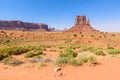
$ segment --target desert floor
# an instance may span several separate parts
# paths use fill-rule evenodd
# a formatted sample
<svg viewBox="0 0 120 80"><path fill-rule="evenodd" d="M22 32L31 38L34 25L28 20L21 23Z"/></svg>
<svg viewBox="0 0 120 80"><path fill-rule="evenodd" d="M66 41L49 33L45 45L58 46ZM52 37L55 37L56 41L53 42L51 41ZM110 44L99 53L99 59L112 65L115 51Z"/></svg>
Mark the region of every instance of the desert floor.
<svg viewBox="0 0 120 80"><path fill-rule="evenodd" d="M119 77L120 69L120 33L116 33L100 32L95 33L91 32L92 33L84 32L75 33L61 32L39 32L19 31L8 31L4 30L6 31L0 31L0 60L1 58L0 65L0 80L120 80L120 75ZM67 52L66 49L70 49L70 51L74 52L78 55L86 53L91 55L95 57L97 60L98 64L92 64L86 63L80 66L76 66L67 64L59 67L53 64L53 62L49 62L44 65L39 64L39 62L37 63L30 63L29 61L30 59L34 59L35 56L30 56L26 58L25 55L28 52L32 52L33 55L39 50L43 51L41 52L43 53L37 54L37 59L39 57L43 59L49 58L50 59L54 61L61 54L65 56ZM10 59L16 59L25 63L18 66L4 65L1 61L7 58L3 56L7 56L8 59L10 54L11 58ZM71 60L76 60L77 56L71 58ZM55 71L56 67L62 69L58 71ZM26 46L28 50L29 51L25 52L24 51L26 48ZM5 60L5 64L6 62L10 63L9 60ZM10 53L11 50L15 54ZM23 51L23 53L22 54L19 50ZM20 49L14 49L16 48L22 48ZM12 64L17 64L13 62ZM41 49L41 48L45 48L46 49ZM72 62L75 63L75 62L76 61ZM17 56L16 54L17 51Z"/></svg>
<svg viewBox="0 0 120 80"><path fill-rule="evenodd" d="M69 66L61 67L62 76L60 77L56 76L57 73L55 72L54 71L55 66L49 66L43 67L39 69L34 66L33 64L17 66L18 67L13 67L7 66L0 64L0 80L120 80L120 75L119 77L120 69L120 59L114 58L110 59L98 61L101 63L99 65L93 66L89 66L85 64L84 66L74 67L76 66Z"/></svg>

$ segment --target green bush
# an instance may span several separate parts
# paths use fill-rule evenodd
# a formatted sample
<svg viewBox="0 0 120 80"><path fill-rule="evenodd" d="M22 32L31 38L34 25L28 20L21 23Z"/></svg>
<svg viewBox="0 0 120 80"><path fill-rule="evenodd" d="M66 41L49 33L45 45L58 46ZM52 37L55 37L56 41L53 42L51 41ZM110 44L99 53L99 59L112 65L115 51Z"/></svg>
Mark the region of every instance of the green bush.
<svg viewBox="0 0 120 80"><path fill-rule="evenodd" d="M4 54L0 53L0 61L4 59L5 58L9 57L10 55L6 53L7 54Z"/></svg>
<svg viewBox="0 0 120 80"><path fill-rule="evenodd" d="M8 47L0 49L0 53L4 53L2 54L7 53L11 55L18 55L26 52L30 50L24 47L20 47L14 46L12 47Z"/></svg>
<svg viewBox="0 0 120 80"><path fill-rule="evenodd" d="M33 56L33 58L38 58L42 59L42 56L38 55L37 56Z"/></svg>
<svg viewBox="0 0 120 80"><path fill-rule="evenodd" d="M72 58L68 61L68 64L75 66L79 66L83 64L83 62L76 60L78 59Z"/></svg>
<svg viewBox="0 0 120 80"><path fill-rule="evenodd" d="M68 63L69 59L68 57L58 57L54 62L55 65L60 66L64 65Z"/></svg>
<svg viewBox="0 0 120 80"><path fill-rule="evenodd" d="M76 57L77 55L78 54L74 51L72 50L66 52L67 57Z"/></svg>
<svg viewBox="0 0 120 80"><path fill-rule="evenodd" d="M114 49L114 47L108 46L107 49Z"/></svg>
<svg viewBox="0 0 120 80"><path fill-rule="evenodd" d="M10 50L12 51L9 51L9 53L15 55L19 55L28 51L30 50L24 47L14 47Z"/></svg>
<svg viewBox="0 0 120 80"><path fill-rule="evenodd" d="M77 54L74 50L73 52L73 47L71 46L67 46L64 51L66 52L64 54L60 54L67 57L76 57L77 55Z"/></svg>
<svg viewBox="0 0 120 80"><path fill-rule="evenodd" d="M103 51L101 50L103 49L99 49L95 51L95 54L98 55L104 56L105 55Z"/></svg>
<svg viewBox="0 0 120 80"><path fill-rule="evenodd" d="M65 47L62 46L58 46L59 49L63 49Z"/></svg>
<svg viewBox="0 0 120 80"><path fill-rule="evenodd" d="M88 62L91 64L96 64L97 63L96 59L97 58L91 55L88 57Z"/></svg>
<svg viewBox="0 0 120 80"><path fill-rule="evenodd" d="M85 46L80 49L83 51L91 51L95 48L89 46Z"/></svg>
<svg viewBox="0 0 120 80"><path fill-rule="evenodd" d="M82 53L77 57L78 61L80 61L82 63L87 63L88 62L92 64L93 64L97 63L96 58L93 56L89 54L83 53Z"/></svg>
<svg viewBox="0 0 120 80"><path fill-rule="evenodd" d="M26 52L28 53L25 53L24 57L27 58L33 57L35 55L31 52Z"/></svg>
<svg viewBox="0 0 120 80"><path fill-rule="evenodd" d="M43 54L42 50L36 50L34 53L35 57L36 56L40 54Z"/></svg>
<svg viewBox="0 0 120 80"><path fill-rule="evenodd" d="M120 54L120 51L116 49L108 49L108 51L107 52L112 55L115 55Z"/></svg>
<svg viewBox="0 0 120 80"><path fill-rule="evenodd" d="M68 55L66 54L61 53L60 55L59 53L59 57L68 57Z"/></svg>

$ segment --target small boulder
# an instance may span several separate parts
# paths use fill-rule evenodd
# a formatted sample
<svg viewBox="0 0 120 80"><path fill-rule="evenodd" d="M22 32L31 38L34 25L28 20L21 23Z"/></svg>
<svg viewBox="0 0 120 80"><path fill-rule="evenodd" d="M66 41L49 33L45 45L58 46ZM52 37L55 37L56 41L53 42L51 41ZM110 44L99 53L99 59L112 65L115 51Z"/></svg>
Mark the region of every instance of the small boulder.
<svg viewBox="0 0 120 80"><path fill-rule="evenodd" d="M62 69L58 67L57 67L53 70L56 72L60 71Z"/></svg>

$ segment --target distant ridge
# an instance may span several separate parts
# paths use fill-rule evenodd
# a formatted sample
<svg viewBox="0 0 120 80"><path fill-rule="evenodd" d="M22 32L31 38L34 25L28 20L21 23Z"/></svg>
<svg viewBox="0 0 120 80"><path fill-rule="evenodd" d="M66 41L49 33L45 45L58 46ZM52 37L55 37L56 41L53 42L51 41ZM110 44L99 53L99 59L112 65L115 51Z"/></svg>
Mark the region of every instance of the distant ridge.
<svg viewBox="0 0 120 80"><path fill-rule="evenodd" d="M92 27L91 27L89 18L87 21L86 16L76 16L75 21L75 25L74 26L67 30L65 31L74 32L98 32L100 31L96 30Z"/></svg>
<svg viewBox="0 0 120 80"><path fill-rule="evenodd" d="M9 21L5 20L0 20L0 29L9 30L30 30L43 31L49 31L48 26L47 24L37 23L24 22L19 20L13 20Z"/></svg>

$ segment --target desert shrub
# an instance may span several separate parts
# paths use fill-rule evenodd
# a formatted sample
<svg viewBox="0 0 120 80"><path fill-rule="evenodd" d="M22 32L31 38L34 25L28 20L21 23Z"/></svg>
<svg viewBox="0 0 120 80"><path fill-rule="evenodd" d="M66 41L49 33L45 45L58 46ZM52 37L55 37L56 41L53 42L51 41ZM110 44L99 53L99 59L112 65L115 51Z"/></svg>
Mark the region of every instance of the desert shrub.
<svg viewBox="0 0 120 80"><path fill-rule="evenodd" d="M120 54L120 51L116 49L108 49L107 52L112 55L115 55Z"/></svg>
<svg viewBox="0 0 120 80"><path fill-rule="evenodd" d="M58 46L59 49L63 49L65 47L62 46Z"/></svg>
<svg viewBox="0 0 120 80"><path fill-rule="evenodd" d="M67 57L67 54L62 53L58 55L60 56L58 57Z"/></svg>
<svg viewBox="0 0 120 80"><path fill-rule="evenodd" d="M19 55L28 51L30 50L24 47L14 47L10 49L12 50L9 51L9 53L15 55Z"/></svg>
<svg viewBox="0 0 120 80"><path fill-rule="evenodd" d="M75 45L74 48L81 48L81 46L79 45Z"/></svg>
<svg viewBox="0 0 120 80"><path fill-rule="evenodd" d="M22 47L14 47L12 51L11 49L11 54L15 55L19 55L28 51L30 51L26 48Z"/></svg>
<svg viewBox="0 0 120 80"><path fill-rule="evenodd" d="M92 64L96 64L97 63L96 59L97 58L91 55L88 57L88 63Z"/></svg>
<svg viewBox="0 0 120 80"><path fill-rule="evenodd" d="M51 48L51 45L40 45L41 47L46 48Z"/></svg>
<svg viewBox="0 0 120 80"><path fill-rule="evenodd" d="M77 53L75 51L71 50L70 50L66 52L67 57L76 57L77 55Z"/></svg>
<svg viewBox="0 0 120 80"><path fill-rule="evenodd" d="M41 46L34 46L34 50L43 50L41 51L45 50L45 47L40 45Z"/></svg>
<svg viewBox="0 0 120 80"><path fill-rule="evenodd" d="M83 53L82 53L77 57L78 61L80 61L82 63L87 63L88 62L92 64L93 64L97 63L96 58L93 56L89 54Z"/></svg>
<svg viewBox="0 0 120 80"><path fill-rule="evenodd" d="M94 37L94 35L91 35L91 37Z"/></svg>
<svg viewBox="0 0 120 80"><path fill-rule="evenodd" d="M72 46L68 46L64 48L64 50L65 52L73 50L73 47Z"/></svg>
<svg viewBox="0 0 120 80"><path fill-rule="evenodd" d="M81 34L82 34L82 32L78 32Z"/></svg>
<svg viewBox="0 0 120 80"><path fill-rule="evenodd" d="M60 66L64 65L68 63L69 59L68 57L58 57L54 62L55 65Z"/></svg>
<svg viewBox="0 0 120 80"><path fill-rule="evenodd" d="M28 48L22 47L12 46L14 47L10 47L2 48L1 47L0 52L4 54L7 53L11 55L18 55L26 52L30 50L26 49Z"/></svg>
<svg viewBox="0 0 120 80"><path fill-rule="evenodd" d="M114 49L114 47L108 46L107 49Z"/></svg>
<svg viewBox="0 0 120 80"><path fill-rule="evenodd" d="M0 61L4 59L5 58L9 57L11 56L7 53L0 53Z"/></svg>
<svg viewBox="0 0 120 80"><path fill-rule="evenodd" d="M87 56L88 58L88 54L84 53L81 53L81 54L77 56L77 59L83 63L86 63L88 61Z"/></svg>
<svg viewBox="0 0 120 80"><path fill-rule="evenodd" d="M103 55L105 55L103 51L102 50L98 50L94 53L97 55L105 56Z"/></svg>
<svg viewBox="0 0 120 80"><path fill-rule="evenodd" d="M113 36L115 36L115 34L110 35Z"/></svg>
<svg viewBox="0 0 120 80"><path fill-rule="evenodd" d="M4 43L10 43L12 41L9 39L7 39L2 42Z"/></svg>
<svg viewBox="0 0 120 80"><path fill-rule="evenodd" d="M24 62L11 58L6 58L1 61L1 62L7 65L16 66L18 66L22 64Z"/></svg>
<svg viewBox="0 0 120 80"><path fill-rule="evenodd" d="M79 66L83 64L83 62L79 61L75 58L71 58L68 62L68 64L75 66Z"/></svg>
<svg viewBox="0 0 120 80"><path fill-rule="evenodd" d="M65 43L71 42L72 40L72 38L66 38L65 41Z"/></svg>
<svg viewBox="0 0 120 80"><path fill-rule="evenodd" d="M95 48L94 51L96 55L99 55L104 56L105 55L102 49L103 48Z"/></svg>
<svg viewBox="0 0 120 80"><path fill-rule="evenodd" d="M42 50L37 50L35 51L34 52L35 57L36 56L42 54L43 54Z"/></svg>
<svg viewBox="0 0 120 80"><path fill-rule="evenodd" d="M76 61L75 58L77 55L77 53L76 53L70 49L69 49L64 53L60 54L54 62L55 65L60 66L67 64L74 65L78 65L80 63L76 62L73 61Z"/></svg>
<svg viewBox="0 0 120 80"><path fill-rule="evenodd" d="M36 46L25 46L25 48L29 50L30 52L30 50L34 50L34 47Z"/></svg>
<svg viewBox="0 0 120 80"><path fill-rule="evenodd" d="M38 58L42 59L42 56L38 55L37 56L33 56L33 58Z"/></svg>
<svg viewBox="0 0 120 80"><path fill-rule="evenodd" d="M94 48L89 46L85 46L80 49L83 51L93 51Z"/></svg>
<svg viewBox="0 0 120 80"><path fill-rule="evenodd" d="M56 51L55 49L53 49L49 51L53 52L57 52Z"/></svg>
<svg viewBox="0 0 120 80"><path fill-rule="evenodd" d="M77 54L74 50L73 52L73 47L71 46L69 46L65 48L65 52L64 55L65 53L64 57L66 55L68 57L76 57L77 55Z"/></svg>
<svg viewBox="0 0 120 80"><path fill-rule="evenodd" d="M78 56L77 55L77 53L71 50L69 51L68 51L59 55L59 57L69 57L70 58Z"/></svg>
<svg viewBox="0 0 120 80"><path fill-rule="evenodd" d="M84 37L84 35L81 35L81 37Z"/></svg>
<svg viewBox="0 0 120 80"><path fill-rule="evenodd" d="M33 57L35 55L31 52L26 52L28 53L25 53L24 57L27 58Z"/></svg>
<svg viewBox="0 0 120 80"><path fill-rule="evenodd" d="M77 34L73 34L74 37L77 37Z"/></svg>

